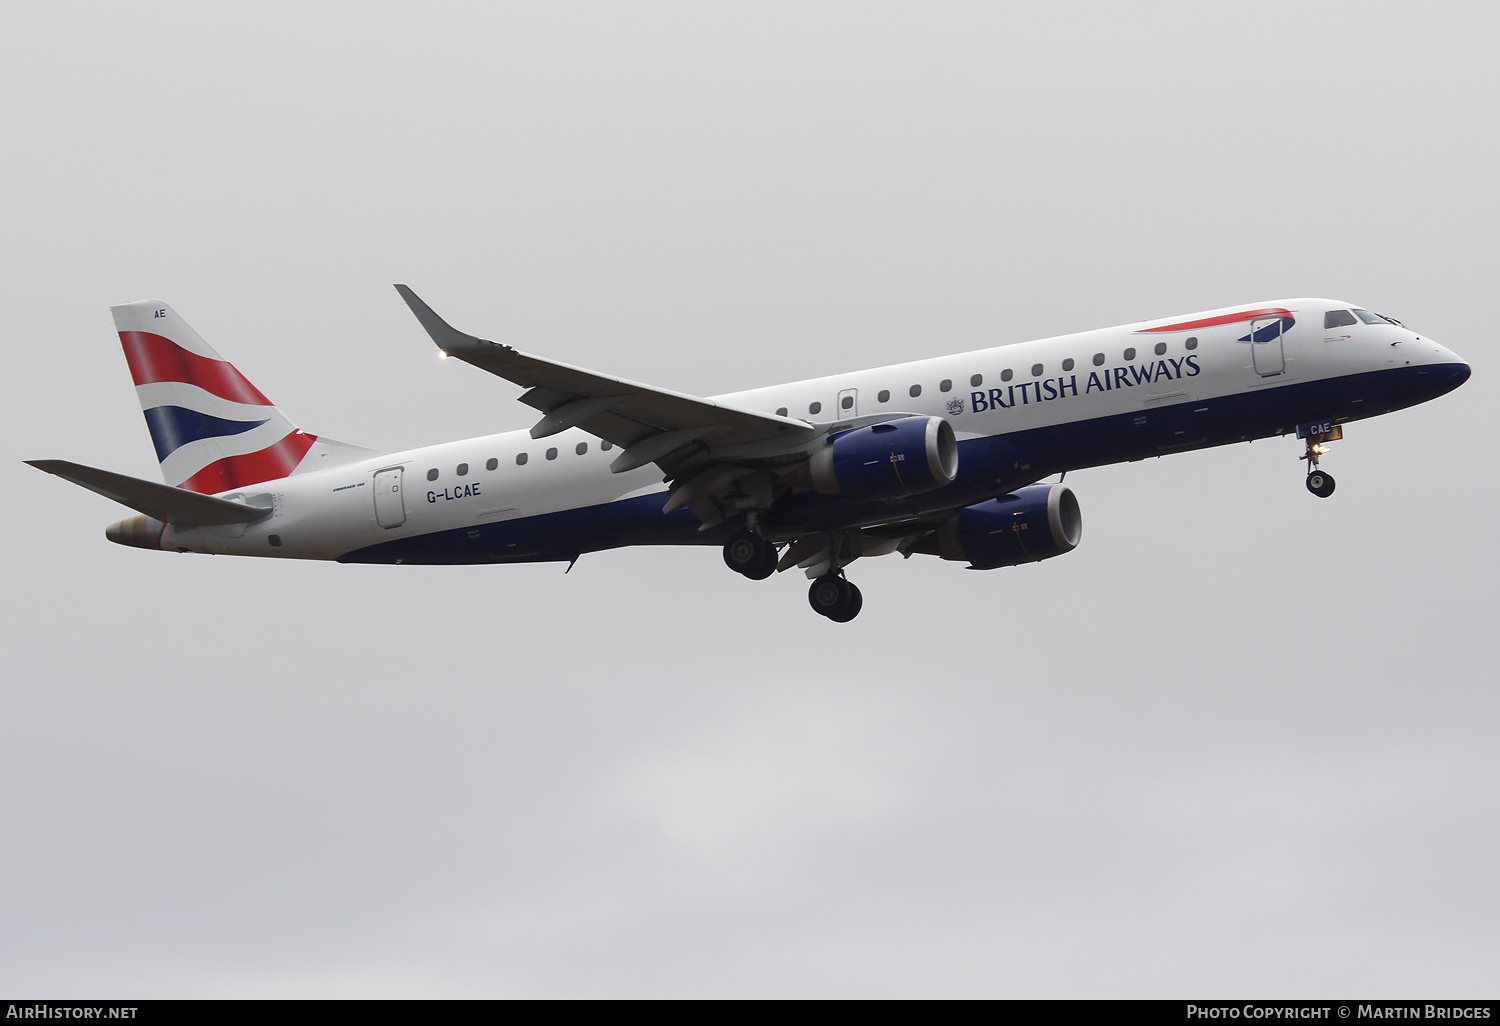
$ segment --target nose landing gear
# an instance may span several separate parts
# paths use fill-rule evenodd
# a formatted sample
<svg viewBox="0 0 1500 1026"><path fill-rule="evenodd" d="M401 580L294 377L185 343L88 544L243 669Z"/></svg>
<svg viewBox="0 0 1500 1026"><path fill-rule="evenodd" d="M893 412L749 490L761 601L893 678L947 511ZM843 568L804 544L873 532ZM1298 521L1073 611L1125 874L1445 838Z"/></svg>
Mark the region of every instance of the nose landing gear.
<svg viewBox="0 0 1500 1026"><path fill-rule="evenodd" d="M1335 481L1332 476L1323 471L1315 469L1306 477L1306 487L1313 494L1321 498L1326 498L1332 495L1335 489Z"/></svg>
<svg viewBox="0 0 1500 1026"><path fill-rule="evenodd" d="M1328 444L1342 438L1342 426L1326 422L1298 426L1298 436L1306 439L1306 451L1300 459L1307 462L1306 488L1318 498L1326 498L1332 495L1335 489L1335 480L1332 476L1319 468L1319 459L1328 452Z"/></svg>
<svg viewBox="0 0 1500 1026"><path fill-rule="evenodd" d="M835 622L843 623L853 620L862 608L862 595L859 589L840 574L833 573L814 579L809 588L809 603L815 612Z"/></svg>

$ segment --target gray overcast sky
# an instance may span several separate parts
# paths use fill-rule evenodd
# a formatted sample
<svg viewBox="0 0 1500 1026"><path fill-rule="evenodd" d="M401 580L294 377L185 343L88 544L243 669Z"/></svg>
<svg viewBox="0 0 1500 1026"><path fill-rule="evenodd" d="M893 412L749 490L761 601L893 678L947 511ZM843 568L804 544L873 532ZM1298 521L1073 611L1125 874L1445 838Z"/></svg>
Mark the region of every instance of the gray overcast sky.
<svg viewBox="0 0 1500 1026"><path fill-rule="evenodd" d="M4 459L10 551L0 610L0 992L43 996L790 995L1190 996L1487 995L1500 984L1500 700L1497 696L1495 354L1497 35L1493 4L1218 4L7 5L0 18ZM514 386L440 360L389 284L407 281L457 326L583 366L703 394L1273 297L1332 295L1391 313L1470 359L1474 379L1439 402L1351 427L1326 464L1340 484L1329 502L1307 495L1291 439L1070 475L1085 512L1084 545L1044 565L976 574L924 557L857 563L866 610L845 628L813 616L799 575L753 584L727 572L713 548L586 555L577 567L389 568L175 556L109 546L101 529L126 511L18 463L57 456L155 479L158 470L106 308L136 298L164 298L307 430L387 450L530 425Z"/></svg>

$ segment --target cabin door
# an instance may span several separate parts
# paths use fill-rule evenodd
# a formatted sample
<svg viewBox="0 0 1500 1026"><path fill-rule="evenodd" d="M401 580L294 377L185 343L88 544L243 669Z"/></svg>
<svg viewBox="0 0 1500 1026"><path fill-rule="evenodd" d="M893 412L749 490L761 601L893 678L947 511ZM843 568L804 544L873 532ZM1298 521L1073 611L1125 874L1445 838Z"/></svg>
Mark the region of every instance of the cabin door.
<svg viewBox="0 0 1500 1026"><path fill-rule="evenodd" d="M396 468L377 472L374 481L374 501L376 518L379 525L387 529L402 526L406 518L402 488L403 468Z"/></svg>
<svg viewBox="0 0 1500 1026"><path fill-rule="evenodd" d="M1252 323L1250 339L1254 369L1259 376L1266 377L1281 374L1285 369L1285 361L1283 348L1283 332L1287 319L1278 316L1255 319Z"/></svg>

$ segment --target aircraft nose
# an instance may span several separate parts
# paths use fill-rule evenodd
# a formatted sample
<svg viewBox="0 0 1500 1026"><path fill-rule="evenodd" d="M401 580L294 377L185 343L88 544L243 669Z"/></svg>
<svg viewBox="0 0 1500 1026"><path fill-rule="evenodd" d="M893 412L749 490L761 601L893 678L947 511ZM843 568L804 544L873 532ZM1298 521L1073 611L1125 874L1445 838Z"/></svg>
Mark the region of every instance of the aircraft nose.
<svg viewBox="0 0 1500 1026"><path fill-rule="evenodd" d="M1442 385L1445 392L1455 389L1468 380L1472 373L1470 365L1453 351L1432 340L1419 337L1417 341L1426 343L1432 346L1434 351L1430 358L1430 371Z"/></svg>
<svg viewBox="0 0 1500 1026"><path fill-rule="evenodd" d="M1451 358L1448 362L1441 363L1432 369L1439 395L1452 391L1467 381L1471 375L1471 367L1460 358L1450 352L1446 352L1447 356Z"/></svg>

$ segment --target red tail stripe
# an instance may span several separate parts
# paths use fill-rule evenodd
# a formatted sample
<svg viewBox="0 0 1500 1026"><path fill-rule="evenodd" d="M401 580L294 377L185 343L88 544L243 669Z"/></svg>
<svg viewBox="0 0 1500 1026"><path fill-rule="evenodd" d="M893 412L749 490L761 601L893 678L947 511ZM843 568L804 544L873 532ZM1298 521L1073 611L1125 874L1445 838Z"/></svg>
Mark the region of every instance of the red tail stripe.
<svg viewBox="0 0 1500 1026"><path fill-rule="evenodd" d="M1134 333L1153 333L1192 330L1250 320L1261 317L1274 316L1290 317L1290 311L1280 308L1268 308L1223 315L1216 317L1155 327L1141 330Z"/></svg>
<svg viewBox="0 0 1500 1026"><path fill-rule="evenodd" d="M270 446L250 454L226 457L210 464L178 486L199 493L210 494L286 477L296 468L316 440L315 436L296 430Z"/></svg>
<svg viewBox="0 0 1500 1026"><path fill-rule="evenodd" d="M269 406L275 405L229 363L200 356L184 349L165 337L153 333L138 331L123 331L118 334L134 381L138 385L155 382L181 382L195 385L223 399L246 404Z"/></svg>

